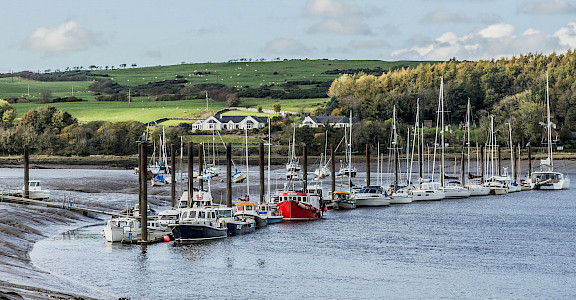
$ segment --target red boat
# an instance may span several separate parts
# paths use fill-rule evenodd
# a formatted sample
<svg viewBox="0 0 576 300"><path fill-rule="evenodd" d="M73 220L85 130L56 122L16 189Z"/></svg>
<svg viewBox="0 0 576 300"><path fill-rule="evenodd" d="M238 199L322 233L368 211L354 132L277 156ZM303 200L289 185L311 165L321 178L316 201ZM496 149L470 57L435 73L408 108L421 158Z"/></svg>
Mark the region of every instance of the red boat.
<svg viewBox="0 0 576 300"><path fill-rule="evenodd" d="M279 195L279 201L277 205L279 214L283 216L285 221L293 221L314 220L322 218L323 212L320 206L320 197L316 195L311 195L307 193L297 192L281 192Z"/></svg>

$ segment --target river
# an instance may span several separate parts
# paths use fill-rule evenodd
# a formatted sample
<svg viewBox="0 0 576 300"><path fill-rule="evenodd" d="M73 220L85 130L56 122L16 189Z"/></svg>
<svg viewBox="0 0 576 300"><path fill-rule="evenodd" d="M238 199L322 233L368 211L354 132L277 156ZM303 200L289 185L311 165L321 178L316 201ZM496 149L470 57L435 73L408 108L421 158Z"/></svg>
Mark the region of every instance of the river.
<svg viewBox="0 0 576 300"><path fill-rule="evenodd" d="M576 190L561 191L529 191L500 196L491 196L430 202L418 202L381 208L361 208L349 211L328 211L323 220L271 225L252 234L192 245L176 245L171 242L146 246L110 244L100 234L103 225L85 227L49 238L36 243L30 255L34 265L86 289L91 296L107 299L126 297L133 299L222 299L241 298L302 299L447 298L451 299L474 298L547 298L564 299L576 297L576 248L573 243L576 232ZM98 193L74 192L73 197L91 198L95 202L117 196L118 203L127 202L125 191L108 188ZM103 176L111 180L136 182L136 178L129 178L129 171L98 171L80 173L93 179ZM73 178L80 171L52 170L59 179ZM158 193L160 198L165 197L167 188ZM32 172L44 174L44 169Z"/></svg>

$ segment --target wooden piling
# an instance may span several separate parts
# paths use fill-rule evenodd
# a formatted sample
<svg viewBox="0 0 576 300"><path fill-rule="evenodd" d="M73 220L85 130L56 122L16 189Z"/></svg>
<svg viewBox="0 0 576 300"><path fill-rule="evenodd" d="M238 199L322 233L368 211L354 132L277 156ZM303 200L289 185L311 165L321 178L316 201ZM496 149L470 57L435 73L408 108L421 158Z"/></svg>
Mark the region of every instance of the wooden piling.
<svg viewBox="0 0 576 300"><path fill-rule="evenodd" d="M147 196L147 143L143 141L140 145L140 165L142 168L140 174L140 199L139 208L141 227L141 241L148 241L147 220L147 205L148 207Z"/></svg>
<svg viewBox="0 0 576 300"><path fill-rule="evenodd" d="M304 144L302 144L303 150L303 164L302 168L303 174L303 192L307 193L307 189L308 173L308 163L307 158L308 160L308 153L307 146L304 142Z"/></svg>
<svg viewBox="0 0 576 300"><path fill-rule="evenodd" d="M480 145L480 158L481 162L480 165L480 169L481 183L485 182L484 181L484 175L485 171L484 166L484 145Z"/></svg>
<svg viewBox="0 0 576 300"><path fill-rule="evenodd" d="M227 207L232 207L232 162L232 157L231 144L227 142L226 147L226 203Z"/></svg>
<svg viewBox="0 0 576 300"><path fill-rule="evenodd" d="M501 176L501 148L498 144L497 149L497 169L498 167L497 174L499 176Z"/></svg>
<svg viewBox="0 0 576 300"><path fill-rule="evenodd" d="M259 162L260 180L259 179L260 187L260 203L264 203L264 196L265 192L264 185L264 147L263 143L259 143Z"/></svg>
<svg viewBox="0 0 576 300"><path fill-rule="evenodd" d="M371 177L370 160L370 148L369 144L366 144L365 146L366 158L366 186L370 186L371 181Z"/></svg>
<svg viewBox="0 0 576 300"><path fill-rule="evenodd" d="M202 173L203 175L203 158L204 146L203 144L199 144L198 147L198 155L199 161L198 163L199 167L199 171L198 173L199 175L198 179L199 183L199 190L203 190L204 189L203 180Z"/></svg>
<svg viewBox="0 0 576 300"><path fill-rule="evenodd" d="M531 177L532 169L532 162L531 151L531 147L529 144L528 147L528 177Z"/></svg>
<svg viewBox="0 0 576 300"><path fill-rule="evenodd" d="M29 148L27 144L24 149L24 198L29 198Z"/></svg>
<svg viewBox="0 0 576 300"><path fill-rule="evenodd" d="M175 163L176 159L175 152L175 148L173 144L172 144L170 148L171 150L171 171L170 169L171 175L171 207L175 208L176 204L176 174Z"/></svg>
<svg viewBox="0 0 576 300"><path fill-rule="evenodd" d="M187 202L188 207L191 207L192 203L193 196L194 190L194 183L193 168L194 162L193 157L194 159L193 150L193 142L188 142L188 204Z"/></svg>
<svg viewBox="0 0 576 300"><path fill-rule="evenodd" d="M335 200L334 199L335 184L336 180L335 167L335 162L333 145L330 146L330 150L331 160L330 158L331 166L331 201Z"/></svg>

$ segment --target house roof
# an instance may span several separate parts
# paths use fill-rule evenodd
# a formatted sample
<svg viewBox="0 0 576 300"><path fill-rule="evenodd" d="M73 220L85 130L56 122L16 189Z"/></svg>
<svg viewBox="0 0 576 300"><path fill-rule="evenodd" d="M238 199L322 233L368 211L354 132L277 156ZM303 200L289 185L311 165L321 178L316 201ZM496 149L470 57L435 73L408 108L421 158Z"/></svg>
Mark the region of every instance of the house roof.
<svg viewBox="0 0 576 300"><path fill-rule="evenodd" d="M250 117L254 119L260 123L267 123L268 121L268 117L250 116L224 116L218 115L213 117L222 123L227 123L231 121L234 123L238 123L242 122L245 118Z"/></svg>
<svg viewBox="0 0 576 300"><path fill-rule="evenodd" d="M349 123L349 117L345 116L311 116L307 117L313 121L318 124L329 123ZM352 120L353 123L359 123L358 119L354 118ZM306 117L305 117L304 117L299 120L303 122Z"/></svg>

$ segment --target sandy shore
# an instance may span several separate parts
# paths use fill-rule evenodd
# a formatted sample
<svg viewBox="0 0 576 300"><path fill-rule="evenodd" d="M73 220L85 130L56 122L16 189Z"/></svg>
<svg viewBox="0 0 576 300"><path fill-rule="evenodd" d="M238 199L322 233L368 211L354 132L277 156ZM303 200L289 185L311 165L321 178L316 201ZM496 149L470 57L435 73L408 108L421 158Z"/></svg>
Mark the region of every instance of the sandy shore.
<svg viewBox="0 0 576 300"><path fill-rule="evenodd" d="M103 221L60 209L5 203L0 203L0 245L0 295L0 299L45 299L49 298L56 299L90 299L83 290L77 288L61 279L34 267L31 263L29 253L32 249L35 242L55 235L61 232L82 226ZM63 290L65 286L69 287Z"/></svg>

